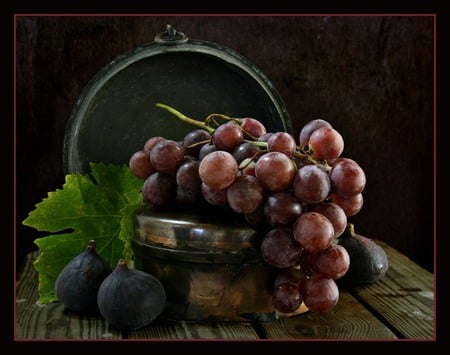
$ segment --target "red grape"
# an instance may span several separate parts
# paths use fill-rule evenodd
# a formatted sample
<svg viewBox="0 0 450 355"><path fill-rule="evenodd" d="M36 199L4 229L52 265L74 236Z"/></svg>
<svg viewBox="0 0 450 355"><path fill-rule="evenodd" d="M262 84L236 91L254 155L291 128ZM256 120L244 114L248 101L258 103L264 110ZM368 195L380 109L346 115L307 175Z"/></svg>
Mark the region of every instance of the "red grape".
<svg viewBox="0 0 450 355"><path fill-rule="evenodd" d="M233 210L239 213L250 213L256 210L260 206L263 201L263 189L260 184L258 180L253 176L249 175L242 175L237 177L233 183L228 187L227 192L227 199L230 206Z"/></svg>
<svg viewBox="0 0 450 355"><path fill-rule="evenodd" d="M338 301L339 297L339 290L334 280L318 274L304 280L301 285L301 289L300 291L303 298L303 301L310 311L318 313L325 313L334 308Z"/></svg>
<svg viewBox="0 0 450 355"><path fill-rule="evenodd" d="M278 152L269 152L258 159L255 168L255 174L265 190L272 192L280 192L289 189L294 178L295 172L294 166L292 162L285 154Z"/></svg>
<svg viewBox="0 0 450 355"><path fill-rule="evenodd" d="M323 127L314 131L311 135L309 141L309 145L313 152L314 158L321 160L333 161L340 156L343 151L344 147L344 142L342 137L340 133L334 129L329 127Z"/></svg>
<svg viewBox="0 0 450 355"><path fill-rule="evenodd" d="M317 250L326 249L332 242L334 238L334 231L333 226L329 220L322 214L315 212L307 212L300 215L294 223L293 232L295 240L308 251L311 252Z"/></svg>
<svg viewBox="0 0 450 355"><path fill-rule="evenodd" d="M292 233L292 229L288 228L276 228L278 229L273 229L266 233L261 244L261 251L263 259L269 264L278 268L285 268L293 266L297 263L302 252L302 248L295 240Z"/></svg>
<svg viewBox="0 0 450 355"><path fill-rule="evenodd" d="M229 152L218 150L205 156L201 161L199 167L199 176L204 183L215 189L224 189L231 185L237 176L238 168L237 162Z"/></svg>

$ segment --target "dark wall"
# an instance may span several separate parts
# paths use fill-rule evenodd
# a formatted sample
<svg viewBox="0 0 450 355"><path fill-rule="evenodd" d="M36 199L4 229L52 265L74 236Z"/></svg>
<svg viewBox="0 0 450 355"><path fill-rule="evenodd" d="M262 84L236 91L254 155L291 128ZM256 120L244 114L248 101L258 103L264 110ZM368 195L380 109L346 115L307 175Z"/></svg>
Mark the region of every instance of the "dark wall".
<svg viewBox="0 0 450 355"><path fill-rule="evenodd" d="M349 220L355 224L358 233L387 242L427 269L433 271L434 260L433 141L433 112L434 18L429 16L379 17L326 17L322 16L198 17L16 17L17 148L17 260L20 265L25 254L36 247L32 240L42 235L20 223L47 193L61 187L64 181L62 162L62 147L66 122L81 91L93 75L117 56L142 44L153 41L154 35L163 31L168 23L193 38L214 42L233 49L246 57L264 72L282 96L292 120L295 133L311 118L327 118L345 139L344 155L356 160L364 169L368 179L364 195L365 203L360 213Z"/></svg>

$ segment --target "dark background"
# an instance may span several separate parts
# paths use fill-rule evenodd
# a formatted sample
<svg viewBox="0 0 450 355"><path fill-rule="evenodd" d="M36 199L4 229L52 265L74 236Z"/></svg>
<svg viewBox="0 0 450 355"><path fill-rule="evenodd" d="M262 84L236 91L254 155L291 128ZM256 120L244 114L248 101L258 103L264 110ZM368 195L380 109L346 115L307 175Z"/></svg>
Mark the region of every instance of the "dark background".
<svg viewBox="0 0 450 355"><path fill-rule="evenodd" d="M17 129L16 162L17 233L16 237L17 265L21 264L25 254L36 248L32 240L45 235L20 224L48 192L60 188L64 182L62 154L66 122L82 89L97 72L119 55L142 44L153 41L155 34L162 32L169 23L192 38L214 42L233 49L250 60L269 78L284 100L296 135L306 122L314 118L327 118L343 136L345 143L344 155L357 161L367 173L367 183L364 193L364 206L360 213L350 219L358 233L390 244L430 271L434 271L434 79L434 17L428 16L321 16L135 16L130 17L16 16L16 125Z"/></svg>

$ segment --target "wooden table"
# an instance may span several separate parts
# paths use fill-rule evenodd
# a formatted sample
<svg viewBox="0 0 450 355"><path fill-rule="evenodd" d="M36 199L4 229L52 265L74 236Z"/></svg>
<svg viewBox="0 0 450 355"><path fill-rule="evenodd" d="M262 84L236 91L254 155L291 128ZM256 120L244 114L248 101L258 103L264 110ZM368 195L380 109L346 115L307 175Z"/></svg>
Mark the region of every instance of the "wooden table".
<svg viewBox="0 0 450 355"><path fill-rule="evenodd" d="M184 321L177 322L156 320L150 325L135 331L124 333L112 328L100 317L88 317L69 312L58 302L45 305L37 305L38 294L37 290L38 276L32 264L33 260L38 256L37 252L29 253L18 275L16 290L16 319L15 340L36 339L141 339L159 339L172 340L195 339L248 340L269 339L273 340L336 339L393 340L397 339L436 340L435 329L434 275L416 264L408 258L382 242L377 242L386 250L391 265L385 277L372 285L345 290L341 290L339 302L333 310L325 314L316 314L309 312L292 317L269 322L211 323L188 322Z"/></svg>

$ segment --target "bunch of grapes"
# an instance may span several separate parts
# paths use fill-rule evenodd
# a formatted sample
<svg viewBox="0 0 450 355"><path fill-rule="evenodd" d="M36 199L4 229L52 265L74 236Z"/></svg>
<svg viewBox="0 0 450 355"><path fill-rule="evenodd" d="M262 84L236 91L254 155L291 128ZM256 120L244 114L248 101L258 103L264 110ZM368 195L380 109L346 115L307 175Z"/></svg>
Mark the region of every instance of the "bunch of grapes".
<svg viewBox="0 0 450 355"><path fill-rule="evenodd" d="M232 210L241 216L251 225L264 231L260 245L262 258L277 271L274 282L272 297L274 306L280 313L294 313L303 302L310 311L321 313L330 311L338 302L339 292L335 281L347 272L350 262L349 254L337 241L347 227L347 218L359 212L363 204L362 193L366 183L365 173L356 161L341 156L345 144L340 133L326 120L315 119L305 124L297 140L288 132L268 132L261 122L253 118L233 118L220 114L212 114L203 121L195 120L164 104L157 105L196 127L179 142L162 137L151 137L142 148L130 157L129 166L134 175L144 180L142 191L144 201L158 209L174 206L195 206L203 203Z"/></svg>

